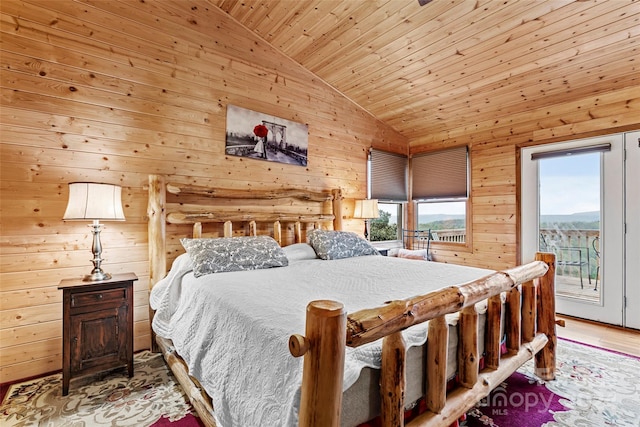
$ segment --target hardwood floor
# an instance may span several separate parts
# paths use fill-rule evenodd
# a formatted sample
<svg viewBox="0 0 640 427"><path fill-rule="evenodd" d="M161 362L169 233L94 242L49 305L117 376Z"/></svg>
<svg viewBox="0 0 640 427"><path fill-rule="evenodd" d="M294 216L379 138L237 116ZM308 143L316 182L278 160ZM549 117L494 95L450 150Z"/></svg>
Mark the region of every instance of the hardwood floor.
<svg viewBox="0 0 640 427"><path fill-rule="evenodd" d="M612 350L621 352L640 357L640 331L632 329L618 327L575 318L562 315L558 315L557 318L565 320L566 327L556 327L558 337L564 338Z"/></svg>

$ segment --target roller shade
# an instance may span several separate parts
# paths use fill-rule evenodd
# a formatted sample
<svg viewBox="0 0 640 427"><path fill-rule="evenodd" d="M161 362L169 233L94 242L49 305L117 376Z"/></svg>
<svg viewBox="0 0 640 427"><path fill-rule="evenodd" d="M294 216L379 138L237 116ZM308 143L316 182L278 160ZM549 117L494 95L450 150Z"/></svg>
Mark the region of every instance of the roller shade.
<svg viewBox="0 0 640 427"><path fill-rule="evenodd" d="M370 172L371 198L383 201L396 202L404 202L408 201L407 192L408 157L403 155L372 149L370 153L371 157Z"/></svg>
<svg viewBox="0 0 640 427"><path fill-rule="evenodd" d="M611 145L612 144L608 143L596 145L583 147L579 147L568 149L547 151L543 152L531 153L531 160L545 159L550 158L564 157L572 155L584 154L598 152L602 152L611 151Z"/></svg>
<svg viewBox="0 0 640 427"><path fill-rule="evenodd" d="M412 200L420 200L468 197L468 163L467 146L416 155L412 157L412 185L413 189Z"/></svg>

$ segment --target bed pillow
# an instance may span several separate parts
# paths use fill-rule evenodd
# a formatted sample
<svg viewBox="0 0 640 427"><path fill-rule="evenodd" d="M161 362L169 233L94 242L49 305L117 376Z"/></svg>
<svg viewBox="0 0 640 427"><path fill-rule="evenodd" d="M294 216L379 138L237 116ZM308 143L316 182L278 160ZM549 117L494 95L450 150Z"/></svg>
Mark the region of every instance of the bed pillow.
<svg viewBox="0 0 640 427"><path fill-rule="evenodd" d="M184 238L180 240L193 262L195 278L208 274L222 272L253 270L287 266L288 260L282 249L274 239L268 236L218 238L210 239L206 238L196 239Z"/></svg>
<svg viewBox="0 0 640 427"><path fill-rule="evenodd" d="M399 249L397 256L399 258L403 258L419 260L424 260L429 261L429 254L427 249L414 250L404 249Z"/></svg>
<svg viewBox="0 0 640 427"><path fill-rule="evenodd" d="M283 247L283 250L289 261L289 262L303 260L318 259L317 255L315 251L309 244L305 243L298 243Z"/></svg>
<svg viewBox="0 0 640 427"><path fill-rule="evenodd" d="M377 249L372 246L369 242L352 232L313 229L307 234L308 240L319 258L326 260L331 260L368 255L380 255Z"/></svg>

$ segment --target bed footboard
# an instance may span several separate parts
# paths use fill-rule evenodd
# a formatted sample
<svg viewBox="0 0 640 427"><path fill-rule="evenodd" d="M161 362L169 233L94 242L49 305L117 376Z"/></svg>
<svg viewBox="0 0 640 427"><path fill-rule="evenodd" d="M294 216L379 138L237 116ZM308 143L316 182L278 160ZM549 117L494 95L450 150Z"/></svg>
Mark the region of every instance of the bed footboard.
<svg viewBox="0 0 640 427"><path fill-rule="evenodd" d="M393 301L382 307L364 310L346 315L340 303L331 301L313 301L308 306L305 336L295 335L290 338L290 351L294 357L304 356L299 426L340 426L341 394L343 371L335 366L343 366L344 354L336 343L346 338L347 345L353 348L383 338L381 385L381 425L388 427L404 426L405 364L406 349L401 331L416 324L429 321L426 368L426 400L428 411L409 422L406 426L449 426L528 360L535 356L536 374L545 381L555 379L555 305L554 294L555 259L553 254L538 253L534 262L488 276L466 284L443 289L405 300ZM448 330L444 315L460 312L459 326L458 367L459 387L447 395L446 370ZM478 331L478 316L474 304L488 298L487 329L485 336L486 369L479 370ZM501 320L504 316L506 324L504 328L508 351L504 356L500 354ZM502 317L501 292L507 292L506 311ZM347 322L346 336L339 326L342 322Z"/></svg>

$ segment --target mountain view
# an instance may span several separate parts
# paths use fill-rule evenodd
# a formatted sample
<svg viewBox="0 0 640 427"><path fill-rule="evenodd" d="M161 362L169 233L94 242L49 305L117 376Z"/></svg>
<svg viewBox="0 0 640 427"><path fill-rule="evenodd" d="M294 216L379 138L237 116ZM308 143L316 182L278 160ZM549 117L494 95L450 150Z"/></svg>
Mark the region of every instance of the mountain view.
<svg viewBox="0 0 640 427"><path fill-rule="evenodd" d="M555 224L564 224L563 228L588 229L599 229L600 223L600 211L591 211L589 212L581 212L570 214L560 214L540 215L540 222L541 228L553 228ZM430 228L434 230L443 229L454 229L465 228L464 215L431 214L433 215L420 215L418 220L420 230ZM393 224L397 223L397 219L395 215L390 215L388 223Z"/></svg>
<svg viewBox="0 0 640 427"><path fill-rule="evenodd" d="M565 215L540 215L540 229L551 228L557 228L558 226L563 229L571 229L596 230L600 228L600 211L592 211L588 212L583 212Z"/></svg>

